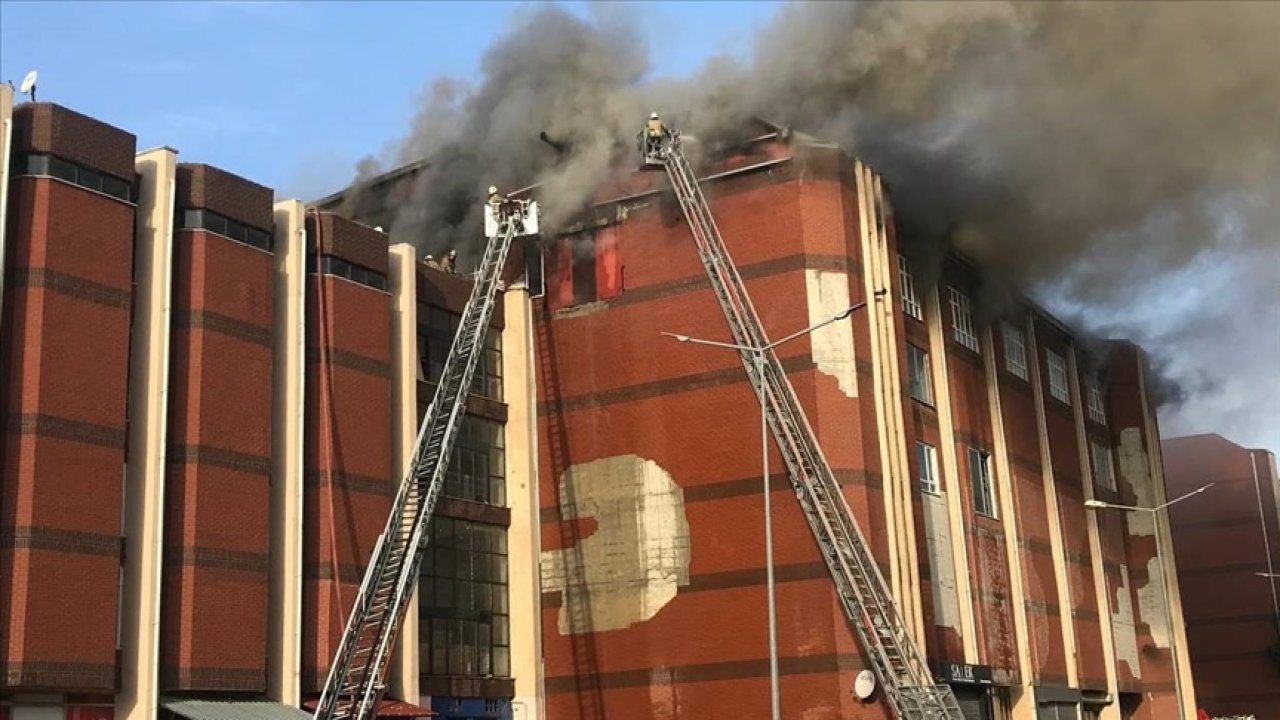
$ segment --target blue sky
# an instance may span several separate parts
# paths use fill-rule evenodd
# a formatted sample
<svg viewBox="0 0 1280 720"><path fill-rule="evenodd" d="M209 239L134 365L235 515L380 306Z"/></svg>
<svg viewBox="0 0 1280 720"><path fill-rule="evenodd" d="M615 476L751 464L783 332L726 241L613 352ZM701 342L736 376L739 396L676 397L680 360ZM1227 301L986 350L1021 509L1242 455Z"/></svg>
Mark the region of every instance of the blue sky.
<svg viewBox="0 0 1280 720"><path fill-rule="evenodd" d="M139 149L165 144L180 150L180 160L211 163L276 189L277 195L312 199L338 189L351 178L356 160L381 150L404 132L428 80L441 76L475 79L484 48L507 28L525 3L347 2L18 2L2 0L0 4L0 79L18 83L29 68L40 71L37 99L57 102L137 134ZM744 54L754 28L771 17L778 3L763 2L647 3L635 6L645 25L655 75L684 74L716 53ZM586 3L563 3L579 15L587 12Z"/></svg>

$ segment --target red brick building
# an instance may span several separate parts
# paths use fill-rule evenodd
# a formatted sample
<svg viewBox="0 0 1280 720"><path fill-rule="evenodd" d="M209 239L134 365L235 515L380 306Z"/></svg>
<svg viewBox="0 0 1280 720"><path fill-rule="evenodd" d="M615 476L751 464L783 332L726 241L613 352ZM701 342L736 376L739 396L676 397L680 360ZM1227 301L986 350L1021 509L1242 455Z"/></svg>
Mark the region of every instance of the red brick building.
<svg viewBox="0 0 1280 720"><path fill-rule="evenodd" d="M1172 438L1163 442L1169 494L1172 498L1211 482L1215 483L1207 495L1170 508L1190 653L1198 701L1212 716L1251 715L1261 718L1280 717L1280 606L1277 602L1280 574L1280 478L1277 473L1275 455L1267 450L1244 448L1216 434Z"/></svg>
<svg viewBox="0 0 1280 720"><path fill-rule="evenodd" d="M176 177L173 293L164 542L162 609L161 692L220 691L259 693L266 692L266 658L259 649L266 643L269 554L269 497L271 451L273 282L272 234L274 223L271 190L207 165L178 164Z"/></svg>
<svg viewBox="0 0 1280 720"><path fill-rule="evenodd" d="M850 504L931 663L977 717L1174 717L1176 703L1168 619L1141 601L1155 585L1144 569L1156 553L1149 537L1122 516L1095 514L1083 505L1092 497L1132 502L1162 492L1155 420L1143 386L1142 354L1130 344L1114 343L1108 357L1087 357L1067 328L1031 303L1020 303L996 315L978 306L981 270L952 255L936 269L899 254L891 206L876 174L837 148L773 134L747 145L706 170L705 192L770 338L781 337L865 301L866 310L778 350ZM548 717L590 720L660 717L762 716L769 701L757 402L732 352L670 341L665 332L722 340L729 336L686 227L661 174L629 174L603 193L578 228L545 246L545 305L536 311L544 653ZM888 717L881 701L859 702L849 692L864 660L836 601L829 578L776 456L771 460L783 715L809 718Z"/></svg>
<svg viewBox="0 0 1280 720"><path fill-rule="evenodd" d="M121 563L126 549L122 541L122 469L125 463L127 352L129 342L134 224L134 135L62 107L43 103L21 105L13 111L11 145L6 147L8 193L2 318L0 322L0 401L3 405L3 480L0 499L0 686L50 689L67 693L69 705L114 692L117 681L117 622Z"/></svg>
<svg viewBox="0 0 1280 720"><path fill-rule="evenodd" d="M188 713L201 701L268 702L274 718L291 718L318 691L470 288L464 276L442 273L378 230L389 208L359 209L365 224L332 214L339 200L275 202L270 189L160 148L137 153L132 135L48 102L11 107L0 85L5 212L0 320L0 468L0 720L144 720ZM1176 716L1175 647L1182 645L1179 601L1162 602L1166 567L1155 561L1157 534L1139 518L1085 509L1088 499L1147 506L1165 498L1159 442L1137 347L1119 342L1089 357L1067 328L1029 301L992 311L980 305L982 270L955 254L931 265L899 245L889 195L874 172L839 148L770 129L703 168L712 209L771 336L777 338L865 301L866 308L778 351L913 635L975 717L1160 719ZM431 706L446 718L623 720L649 717L760 716L769 702L758 405L732 353L670 341L663 331L723 340L728 334L663 175L622 170L568 231L518 248L510 286L494 319L438 512L418 594L389 676L392 697ZM880 697L860 702L849 691L864 662L776 455L770 460L784 714L811 719L888 716ZM370 183L376 198L406 199L422 163ZM1184 705L1191 704L1191 680L1181 667Z"/></svg>

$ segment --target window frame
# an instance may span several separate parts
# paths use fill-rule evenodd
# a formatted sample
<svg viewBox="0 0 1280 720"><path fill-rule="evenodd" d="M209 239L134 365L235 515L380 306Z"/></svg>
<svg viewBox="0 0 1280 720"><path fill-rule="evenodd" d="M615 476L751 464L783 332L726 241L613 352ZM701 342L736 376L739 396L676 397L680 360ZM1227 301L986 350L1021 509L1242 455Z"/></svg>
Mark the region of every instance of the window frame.
<svg viewBox="0 0 1280 720"><path fill-rule="evenodd" d="M929 352L911 343L907 343L908 385L908 393L911 398L932 407L934 403ZM921 388L923 397L915 392L917 387ZM916 372L920 373L920 380L917 384ZM920 368L917 368L917 356L920 360Z"/></svg>
<svg viewBox="0 0 1280 720"><path fill-rule="evenodd" d="M1085 378L1086 390L1086 401L1087 415L1089 419L1101 425L1107 425L1105 397L1103 387L1097 377L1090 375Z"/></svg>
<svg viewBox="0 0 1280 720"><path fill-rule="evenodd" d="M972 314L972 303L969 296L952 286L948 286L950 307L952 312L953 339L963 346L975 352L980 353L980 344Z"/></svg>
<svg viewBox="0 0 1280 720"><path fill-rule="evenodd" d="M899 276L901 287L901 305L903 313L917 320L923 321L923 309L916 292L913 276L910 269L910 263L906 257L900 254L898 256Z"/></svg>
<svg viewBox="0 0 1280 720"><path fill-rule="evenodd" d="M422 379L432 383L438 382L441 376L461 320L461 314L419 300L419 319L417 331L419 366ZM484 337L480 360L473 375L469 394L497 402L504 402L502 330L491 325Z"/></svg>
<svg viewBox="0 0 1280 720"><path fill-rule="evenodd" d="M1008 372L1025 381L1029 379L1029 370L1026 353L1026 334L1021 329L1007 322L1001 322L1002 335L1005 358L1005 367Z"/></svg>
<svg viewBox="0 0 1280 720"><path fill-rule="evenodd" d="M1112 455L1110 446L1091 438L1089 444L1090 463L1094 479L1094 485L1112 491L1117 491L1117 485L1114 459ZM1106 470L1104 482L1104 474L1100 472L1100 468L1105 466ZM1105 458L1105 465L1099 463L1099 457Z"/></svg>
<svg viewBox="0 0 1280 720"><path fill-rule="evenodd" d="M421 569L419 583L422 600L419 612L422 624L418 639L420 655L423 659L423 674L432 676L491 677L511 677L510 656L510 585L508 527L442 516L434 520L431 529L432 536Z"/></svg>
<svg viewBox="0 0 1280 720"><path fill-rule="evenodd" d="M942 489L940 479L938 475L937 456L937 451L934 445L918 440L916 440L916 453L918 466L917 479L921 491L931 495L942 496Z"/></svg>
<svg viewBox="0 0 1280 720"><path fill-rule="evenodd" d="M994 476L991 470L991 454L987 450L972 446L968 446L968 458L972 500L975 513L991 519L998 519L998 509L996 501L994 483Z"/></svg>
<svg viewBox="0 0 1280 720"><path fill-rule="evenodd" d="M1066 358L1046 347L1046 364L1050 396L1055 399L1069 406L1071 403Z"/></svg>

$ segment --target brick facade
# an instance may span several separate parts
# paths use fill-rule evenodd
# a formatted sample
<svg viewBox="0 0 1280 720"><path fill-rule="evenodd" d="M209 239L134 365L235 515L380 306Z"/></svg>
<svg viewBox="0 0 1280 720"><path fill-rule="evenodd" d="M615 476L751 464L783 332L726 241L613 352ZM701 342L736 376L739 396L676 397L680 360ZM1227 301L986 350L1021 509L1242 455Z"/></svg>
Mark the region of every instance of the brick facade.
<svg viewBox="0 0 1280 720"><path fill-rule="evenodd" d="M332 273L309 271L307 279L307 389L303 558L304 588L302 693L319 693L376 540L385 527L396 485L391 468L391 376L390 297L386 291ZM386 277L388 270L385 236L365 226L322 212L307 217L309 269L326 258L337 258Z"/></svg>
<svg viewBox="0 0 1280 720"><path fill-rule="evenodd" d="M135 139L130 134L51 103L28 103L14 110L14 175L10 185L0 361L0 401L3 405L3 478L0 482L0 689L112 692L116 686L116 614L122 552L121 524L134 207L131 203L47 173L30 174L23 163L30 152L76 163L68 175L110 173L123 184L132 183Z"/></svg>
<svg viewBox="0 0 1280 720"><path fill-rule="evenodd" d="M202 209L271 232L271 190L205 165L178 165L175 206L180 229L175 236L166 495L165 553L163 570L161 691L265 691L266 681L265 639L267 618L269 471L270 467L274 261L271 252L228 237L227 229L187 214Z"/></svg>

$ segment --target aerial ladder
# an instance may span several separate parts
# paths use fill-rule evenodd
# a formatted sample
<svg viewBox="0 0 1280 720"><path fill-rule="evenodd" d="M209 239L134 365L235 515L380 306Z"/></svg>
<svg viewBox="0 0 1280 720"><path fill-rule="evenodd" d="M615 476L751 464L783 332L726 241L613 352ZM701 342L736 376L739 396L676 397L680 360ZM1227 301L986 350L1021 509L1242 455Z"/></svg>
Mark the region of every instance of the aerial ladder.
<svg viewBox="0 0 1280 720"><path fill-rule="evenodd" d="M771 348L765 351L764 363L758 363L753 350L741 349L740 354L747 375L762 403L797 497L832 578L846 618L855 631L886 698L899 720L964 720L960 707L949 685L936 683L919 646L914 642L867 543L859 529L782 365ZM664 168L692 233L700 258L736 343L745 348L766 348L769 342L740 275L729 254L693 170L684 155L680 134L662 126L655 113L638 139L645 167Z"/></svg>
<svg viewBox="0 0 1280 720"><path fill-rule="evenodd" d="M385 528L376 543L315 712L315 720L366 720L374 716L385 687L385 676L398 631L418 581L418 571L429 534L427 530L465 413L466 402L501 285L501 276L513 238L537 233L537 208L534 202L508 200L493 193L485 208L486 247L475 276L475 280L431 402L418 431L409 469L399 485Z"/></svg>

